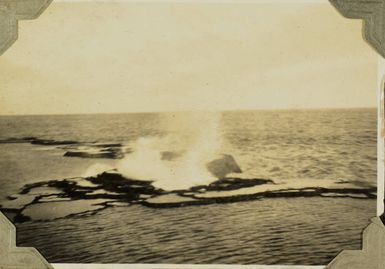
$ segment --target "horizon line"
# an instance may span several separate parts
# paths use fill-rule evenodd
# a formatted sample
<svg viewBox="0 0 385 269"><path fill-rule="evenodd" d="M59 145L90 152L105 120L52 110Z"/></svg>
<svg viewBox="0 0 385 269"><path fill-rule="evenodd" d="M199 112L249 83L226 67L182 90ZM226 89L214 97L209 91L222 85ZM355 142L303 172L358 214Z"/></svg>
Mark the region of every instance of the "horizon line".
<svg viewBox="0 0 385 269"><path fill-rule="evenodd" d="M46 113L16 114L0 114L0 117L19 116L59 116L82 115L99 115L134 114L140 114L173 113L200 113L205 112L209 113L222 112L235 112L258 111L290 111L313 110L338 110L361 109L377 109L377 106L366 107L321 107L299 108L262 108L240 109L226 109L210 110L211 109L204 110L173 110L151 111L133 111L111 112L90 112L58 113Z"/></svg>

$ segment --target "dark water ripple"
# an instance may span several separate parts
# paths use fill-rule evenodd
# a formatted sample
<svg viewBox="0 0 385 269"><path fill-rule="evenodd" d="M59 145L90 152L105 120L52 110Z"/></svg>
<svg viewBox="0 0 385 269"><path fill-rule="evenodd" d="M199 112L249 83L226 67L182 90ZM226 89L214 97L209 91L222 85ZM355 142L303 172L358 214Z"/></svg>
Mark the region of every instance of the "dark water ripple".
<svg viewBox="0 0 385 269"><path fill-rule="evenodd" d="M361 231L375 214L376 199L364 199L307 197L303 198L274 198L237 203L162 209L148 208L139 205L109 208L91 216L73 217L43 222L28 222L18 225L18 243L22 246L36 246L51 263L197 263L248 264L294 264L313 265L326 264L343 249L359 249L361 245ZM294 184L299 181L314 180L342 180L355 184L376 186L376 109L343 109L339 110L265 111L226 112L222 114L221 124L224 138L223 152L231 153L249 177L269 178ZM43 139L107 142L128 144L141 137L150 136L157 137L166 134L161 123L171 115L159 114L117 114L106 115L36 116L0 117L0 138L35 136ZM11 145L3 144L0 165L2 169L0 200L13 193L26 184L49 179L67 178L79 176L94 162L88 159L66 158L55 148L42 150L37 146L19 144ZM114 161L107 159L102 162L113 166Z"/></svg>
<svg viewBox="0 0 385 269"><path fill-rule="evenodd" d="M163 263L270 264L288 264L321 265L326 264L343 249L359 249L361 245L361 231L369 222L369 218L375 215L375 200L359 200L347 198L340 199L312 197L312 198L269 199L223 205L219 204L183 208L155 209L138 206L108 208L92 216L74 217L45 222L29 222L17 225L18 231L18 243L22 246L29 246L33 243L51 263ZM361 206L373 210L361 210Z"/></svg>

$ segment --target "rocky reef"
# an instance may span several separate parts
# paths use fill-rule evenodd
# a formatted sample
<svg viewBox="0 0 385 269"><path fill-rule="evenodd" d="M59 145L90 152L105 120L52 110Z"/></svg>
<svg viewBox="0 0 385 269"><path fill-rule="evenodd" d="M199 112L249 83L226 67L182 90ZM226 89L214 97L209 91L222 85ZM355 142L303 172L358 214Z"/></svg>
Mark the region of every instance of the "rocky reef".
<svg viewBox="0 0 385 269"><path fill-rule="evenodd" d="M23 222L31 220L47 220L72 216L81 216L85 214L93 214L108 207L139 205L154 208L168 208L190 206L207 205L215 203L229 203L263 199L305 197L326 197L364 199L376 199L376 187L366 181L338 180L292 180L275 182L269 179L241 177L237 175L243 172L232 155L223 154L205 164L207 169L217 180L205 185L195 185L185 189L167 190L159 188L155 181L138 180L125 177L115 169L104 172L94 176L49 180L26 185L17 194L9 196L7 201L1 203L0 208L9 218L16 222ZM63 157L120 159L132 152L130 148L121 143L111 143L83 142L68 140L59 141L50 139L41 139L34 137L24 137L22 138L12 138L0 140L0 144L11 143L29 143L33 145L50 146L64 151ZM174 161L183 156L184 152L165 151L160 153L161 161Z"/></svg>
<svg viewBox="0 0 385 269"><path fill-rule="evenodd" d="M123 158L124 154L130 152L130 149L126 147L120 143L108 143L86 142L82 142L71 140L62 140L44 139L33 137L24 137L20 138L9 138L0 140L0 144L28 143L33 145L42 146L53 146L64 151L63 156L66 157L91 158L119 159Z"/></svg>
<svg viewBox="0 0 385 269"><path fill-rule="evenodd" d="M376 199L376 188L368 186L364 188L343 182L333 185L326 181L320 181L317 186L303 184L276 184L272 180L253 178L248 179L229 177L215 181L208 185L194 186L185 190L168 191L154 187L151 181L137 180L126 178L113 169L92 177L82 178L82 177L57 180L44 181L26 185L22 188L18 194L10 196L6 202L1 205L1 210L15 222L22 222L32 220L47 220L77 215L92 214L111 206L128 206L136 204L154 208L166 208L203 205L218 203L228 203L271 198L314 197L336 197L340 198L347 197L359 199Z"/></svg>
<svg viewBox="0 0 385 269"><path fill-rule="evenodd" d="M23 137L21 138L9 138L0 140L0 144L4 144L21 143L29 143L35 145L55 146L60 145L68 145L77 144L80 142L70 140L66 140L60 141L49 139L41 139L34 137Z"/></svg>

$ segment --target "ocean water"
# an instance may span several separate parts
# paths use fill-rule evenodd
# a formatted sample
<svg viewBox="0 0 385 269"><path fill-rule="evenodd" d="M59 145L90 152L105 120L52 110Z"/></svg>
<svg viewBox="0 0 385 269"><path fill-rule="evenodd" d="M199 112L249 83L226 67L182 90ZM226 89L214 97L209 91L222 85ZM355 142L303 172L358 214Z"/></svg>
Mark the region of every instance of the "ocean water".
<svg viewBox="0 0 385 269"><path fill-rule="evenodd" d="M90 214L43 221L30 221L18 224L18 243L24 246L35 246L52 262L78 262L173 263L298 264L326 264L342 249L360 249L360 234L370 218L375 215L376 200L333 197L301 197L297 198L275 198L234 203L161 209L149 209L140 205L109 208ZM239 177L269 179L278 184L285 183L288 189L299 184L317 186L323 182L348 183L358 188L376 187L376 123L376 109L314 109L310 110L244 111L212 113L208 116L195 116L190 113L156 113L34 116L0 116L0 140L7 141L11 138L33 137L58 141L69 140L77 141L81 145L92 143L121 143L131 150L124 153L129 157L138 141L148 139L165 151L170 146L185 151L194 151L195 158L207 158L212 150L218 153L231 154L243 172ZM8 200L7 196L17 193L24 185L45 180L63 179L83 176L95 164L117 167L121 164L119 159L64 157L62 146L0 142L1 153L0 158L0 204ZM157 169L151 158L144 159L143 170ZM63 233L76 234L76 240L67 236ZM83 251L74 252L77 247Z"/></svg>
<svg viewBox="0 0 385 269"><path fill-rule="evenodd" d="M375 202L368 200L314 197L310 198L276 199L227 204L219 204L159 210L138 206L110 208L88 217L77 217L56 220L55 222L26 222L18 225L18 243L22 246L36 246L51 263L116 263L239 264L326 265L342 250L361 249L361 232L369 223L369 218L375 215Z"/></svg>
<svg viewBox="0 0 385 269"><path fill-rule="evenodd" d="M376 109L330 109L323 110L254 111L226 112L221 113L220 122L222 142L221 152L232 154L240 165L244 172L251 176L276 180L329 179L359 180L376 183ZM164 128L164 119L173 118L177 113L145 113L141 114L115 114L48 116L20 116L0 117L0 139L27 137L32 136L40 138L59 140L73 140L83 142L109 142L128 143L142 137L156 137L166 135L170 128ZM204 137L205 129L211 128L203 122L199 127Z"/></svg>

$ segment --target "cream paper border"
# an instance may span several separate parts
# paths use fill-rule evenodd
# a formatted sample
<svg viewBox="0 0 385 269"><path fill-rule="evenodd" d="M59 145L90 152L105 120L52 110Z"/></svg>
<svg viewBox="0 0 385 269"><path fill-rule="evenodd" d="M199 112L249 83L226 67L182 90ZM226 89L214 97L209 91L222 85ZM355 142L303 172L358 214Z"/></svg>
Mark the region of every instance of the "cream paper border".
<svg viewBox="0 0 385 269"><path fill-rule="evenodd" d="M385 176L385 125L384 96L385 74L385 59L379 55L378 64L378 96L377 100L378 104L378 116L377 120L378 126L377 137L377 216L381 216L384 212L384 204L385 186L384 182Z"/></svg>
<svg viewBox="0 0 385 269"><path fill-rule="evenodd" d="M254 269L315 269L325 268L325 266L291 266L273 265L269 266L261 265L209 265L149 264L50 264L57 269L102 269L106 268L111 269L124 269L128 268L147 269L164 269L172 268L195 269L231 269L235 268ZM385 137L384 118L384 94L383 90L385 73L385 59L379 56L378 65L378 143L377 176L378 182L377 212L377 216L383 215L384 209L384 170L385 164L384 141ZM177 0L144 0L140 1L124 0L58 0L55 2L174 2L225 3L281 3L326 3L326 0L239 0L197 0L193 1ZM33 268L50 268L48 267L41 267L26 263L24 266L20 265L3 265L1 260L2 250L0 246L0 269ZM348 1L344 0L337 0L338 2L355 3L362 6L367 6L384 2L384 0L375 1L365 0ZM345 268L354 269L352 263L348 263L348 267L335 265L339 261L338 257L344 255L340 255L332 262L326 268ZM34 2L37 0L0 0L0 5L9 3L13 4L18 1L28 3ZM384 224L378 222L379 218L374 218L369 226L367 230L375 224L377 228ZM370 266L360 267L362 268L382 268L373 263L373 258ZM349 253L356 256L365 252L358 250ZM30 19L37 16L33 16L29 18L20 17L20 19ZM13 229L10 232L10 237L12 237ZM19 19L16 13L14 19Z"/></svg>
<svg viewBox="0 0 385 269"><path fill-rule="evenodd" d="M174 268L193 269L322 269L326 266L312 266L290 265L228 265L193 265L187 264L183 265L169 264L50 264L56 269L129 269L127 268L134 269L170 269Z"/></svg>

